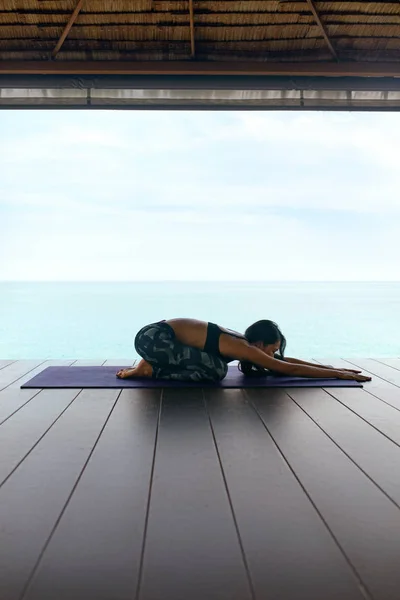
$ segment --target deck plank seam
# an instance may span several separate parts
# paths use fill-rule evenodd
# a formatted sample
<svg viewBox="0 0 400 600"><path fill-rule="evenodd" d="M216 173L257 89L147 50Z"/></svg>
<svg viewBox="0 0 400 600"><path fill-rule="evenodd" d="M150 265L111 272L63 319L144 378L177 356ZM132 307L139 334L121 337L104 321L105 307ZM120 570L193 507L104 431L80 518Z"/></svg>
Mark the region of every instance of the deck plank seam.
<svg viewBox="0 0 400 600"><path fill-rule="evenodd" d="M47 359L45 360L23 374L3 388L0 389L0 392L6 389L24 377L32 371L36 369L40 366L47 362ZM7 367L5 368L7 368L11 365L7 365ZM16 363L11 363L14 364Z"/></svg>
<svg viewBox="0 0 400 600"><path fill-rule="evenodd" d="M332 438L314 418L308 414L306 410L301 407L290 395L287 391L288 395L291 399L313 422L317 426L335 445L364 475L396 506L400 511L400 504L399 504L389 496L387 492L382 488L380 486L361 466L356 463L354 459Z"/></svg>
<svg viewBox="0 0 400 600"><path fill-rule="evenodd" d="M13 361L9 361L11 362L5 365L1 366L0 365L0 370L4 369L8 367L17 362L17 360L11 360Z"/></svg>
<svg viewBox="0 0 400 600"><path fill-rule="evenodd" d="M392 404L388 401L382 398L372 391L367 387L363 386L363 390L370 395L371 395L387 405L396 410L400 412L400 408ZM380 377L381 381L385 381L391 385L394 385L389 382L381 378ZM321 388L325 391L327 391L327 388ZM345 361L347 360L345 359L340 359ZM322 363L318 361L320 365ZM375 376L378 377L379 380L379 376Z"/></svg>
<svg viewBox="0 0 400 600"><path fill-rule="evenodd" d="M80 472L76 481L73 486L61 511L49 535L42 548L22 590L19 600L23 600L28 592L37 570L49 544L61 520L76 489L95 450L103 432L114 410L122 391L117 396L117 397L103 425L87 458ZM74 399L65 410L70 406L75 399ZM83 392L81 389L79 393Z"/></svg>
<svg viewBox="0 0 400 600"><path fill-rule="evenodd" d="M330 392L326 389L322 390L327 393L330 396L336 401L340 403L343 407L355 414L354 415L362 420L391 442L400 448L400 443L396 441L391 438L372 423L365 418L347 405L338 398L337 398Z"/></svg>
<svg viewBox="0 0 400 600"><path fill-rule="evenodd" d="M8 480L10 478L23 462L41 441L50 430L61 417L64 413L71 405L76 399L82 391L80 389L76 395L62 411L39 438L36 442L25 455L17 464L7 476L4 480L0 482L0 489Z"/></svg>
<svg viewBox="0 0 400 600"><path fill-rule="evenodd" d="M139 600L143 576L143 571L146 543L147 533L149 521L154 475L158 441L160 427L162 407L163 403L164 388L161 388L159 400L159 409L154 443L154 447L150 477L148 495L146 510L144 527L140 559L136 590L134 596L135 600Z"/></svg>
<svg viewBox="0 0 400 600"><path fill-rule="evenodd" d="M272 434L269 430L261 415L248 394L247 390L243 390L248 399L250 405L251 405L261 421L263 426L271 438L284 462L285 462L306 496L326 528L345 560L353 574L361 591L368 600L374 600L373 596L359 574L357 570L343 548L322 514L294 470ZM285 392L292 401L294 400Z"/></svg>
<svg viewBox="0 0 400 600"><path fill-rule="evenodd" d="M21 405L7 417L1 421L0 422L0 426L4 423L14 415L20 410L23 408L30 402L40 394L43 390L44 389L39 389L37 392L24 403ZM1 398L0 396L0 400L1 402Z"/></svg>
<svg viewBox="0 0 400 600"><path fill-rule="evenodd" d="M371 391L367 390L365 390L366 392L392 408L400 412L400 408L381 398Z"/></svg>
<svg viewBox="0 0 400 600"><path fill-rule="evenodd" d="M378 359L372 359L373 361L383 365L383 366L388 367L400 372L400 369L392 365L385 363Z"/></svg>
<svg viewBox="0 0 400 600"><path fill-rule="evenodd" d="M81 360L86 360L84 359L77 359L73 360L73 362L69 365L67 366L74 366L75 363L80 361ZM106 363L108 359L106 359L104 360L103 361L100 365L97 366L102 366Z"/></svg>
<svg viewBox="0 0 400 600"><path fill-rule="evenodd" d="M395 406L389 402L378 396L374 393L372 391L368 390L365 388L363 388L365 392L379 400L387 405L392 408L400 412L400 408L396 406ZM326 389L324 388L323 388L324 390Z"/></svg>
<svg viewBox="0 0 400 600"><path fill-rule="evenodd" d="M384 378L384 377L375 373L371 371L366 368L362 368L362 371L364 371L371 374L380 379L392 385L397 388L400 388L400 385L397 384ZM357 367L361 368L360 366L355 363L347 359L342 359L344 360L350 364L351 364ZM384 365L387 366L389 365Z"/></svg>
<svg viewBox="0 0 400 600"><path fill-rule="evenodd" d="M204 388L202 388L203 401L206 413L208 417L210 427L214 445L216 452L228 500L233 520L244 565L250 589L251 596L253 600L256 600L256 596L250 570L240 532L237 519L235 513L231 496L228 485L219 450L214 429L208 407Z"/></svg>

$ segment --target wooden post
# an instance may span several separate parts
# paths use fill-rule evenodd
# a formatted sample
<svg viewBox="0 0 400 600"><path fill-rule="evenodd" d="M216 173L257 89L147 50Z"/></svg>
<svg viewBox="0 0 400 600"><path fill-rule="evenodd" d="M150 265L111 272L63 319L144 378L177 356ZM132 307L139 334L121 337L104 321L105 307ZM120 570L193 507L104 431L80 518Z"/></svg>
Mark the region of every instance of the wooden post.
<svg viewBox="0 0 400 600"><path fill-rule="evenodd" d="M315 5L313 0L307 0L308 5L309 5L314 17L322 32L324 38L326 42L331 53L336 60L339 60L336 52L331 42L325 27L321 20L317 9Z"/></svg>
<svg viewBox="0 0 400 600"><path fill-rule="evenodd" d="M60 38L57 43L57 44L52 52L52 57L55 58L62 46L72 26L80 12L82 7L85 0L79 0L77 5L68 22Z"/></svg>
<svg viewBox="0 0 400 600"><path fill-rule="evenodd" d="M189 0L189 7L190 25L190 29L191 49L191 57L194 58L195 56L195 46L194 25L194 15L193 0Z"/></svg>

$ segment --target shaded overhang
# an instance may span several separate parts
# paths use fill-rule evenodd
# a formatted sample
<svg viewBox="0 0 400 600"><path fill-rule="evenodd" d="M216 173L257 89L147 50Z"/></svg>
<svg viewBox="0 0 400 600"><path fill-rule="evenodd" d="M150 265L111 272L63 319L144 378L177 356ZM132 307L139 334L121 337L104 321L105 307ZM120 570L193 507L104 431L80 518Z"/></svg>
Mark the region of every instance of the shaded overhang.
<svg viewBox="0 0 400 600"><path fill-rule="evenodd" d="M35 64L27 65L15 64L5 66L0 66L0 108L7 108L154 109L195 109L320 110L386 110L395 111L400 109L400 68L392 64L343 65L299 64L274 65L252 64L238 66L222 64L189 65L182 63L166 67L159 64L73 64L69 63L52 65Z"/></svg>
<svg viewBox="0 0 400 600"><path fill-rule="evenodd" d="M112 0L4 0L0 7L0 108L62 108L189 109L400 110L400 1L373 1L329 2L310 0Z"/></svg>

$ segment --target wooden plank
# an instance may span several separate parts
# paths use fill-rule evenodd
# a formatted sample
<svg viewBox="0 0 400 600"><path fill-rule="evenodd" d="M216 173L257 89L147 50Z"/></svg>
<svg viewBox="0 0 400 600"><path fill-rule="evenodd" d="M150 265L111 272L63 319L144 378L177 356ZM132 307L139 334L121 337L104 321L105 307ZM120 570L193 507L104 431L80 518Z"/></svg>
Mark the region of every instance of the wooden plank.
<svg viewBox="0 0 400 600"><path fill-rule="evenodd" d="M11 364L17 361L11 360L0 360L0 369L2 369Z"/></svg>
<svg viewBox="0 0 400 600"><path fill-rule="evenodd" d="M0 393L0 425L13 414L20 409L34 397L40 393L41 389L19 390L14 389L7 392L7 388ZM28 394L21 393L28 391Z"/></svg>
<svg viewBox="0 0 400 600"><path fill-rule="evenodd" d="M0 394L7 393L11 391L18 390L22 392L23 390L20 389L22 385L47 368L53 366L69 366L74 363L70 360L60 360L57 359L53 360L47 360L40 364L36 367L20 377L5 388L1 391L0 389ZM29 392L32 390L25 390ZM27 361L21 361L24 362L29 362Z"/></svg>
<svg viewBox="0 0 400 600"><path fill-rule="evenodd" d="M0 489L0 599L5 600L18 600L23 592L29 578L59 518L63 511L93 449L120 392L116 390L83 390L76 399L49 430L39 443Z"/></svg>
<svg viewBox="0 0 400 600"><path fill-rule="evenodd" d="M119 366L124 367L132 366L135 364L135 360L131 358L127 358L123 359L109 359L104 362L104 366Z"/></svg>
<svg viewBox="0 0 400 600"><path fill-rule="evenodd" d="M35 389L24 389L22 390L15 386L13 387L7 387L0 392L0 425L7 419L17 411L19 410L33 398L39 394L41 390ZM73 361L56 360L51 361L46 361L46 366L68 365ZM28 379L33 375L28 374Z"/></svg>
<svg viewBox="0 0 400 600"><path fill-rule="evenodd" d="M380 359L374 359L375 361L386 365L394 368L398 370L400 370L400 358L384 358Z"/></svg>
<svg viewBox="0 0 400 600"><path fill-rule="evenodd" d="M4 422L0 428L0 487L13 472L35 447L79 394L79 390L74 389L56 390L47 389L42 391Z"/></svg>
<svg viewBox="0 0 400 600"><path fill-rule="evenodd" d="M20 360L13 363L0 370L0 391L21 380L25 374L28 378L32 377L45 368L44 364L48 361L40 360ZM19 387L17 384L13 387Z"/></svg>
<svg viewBox="0 0 400 600"><path fill-rule="evenodd" d="M390 366L385 365L374 360L369 358L365 358L361 359L357 358L353 359L346 359L346 363L347 362L360 368L368 372L383 379L388 382L400 388L400 372L394 368Z"/></svg>
<svg viewBox="0 0 400 600"><path fill-rule="evenodd" d="M398 508L338 447L283 391L271 390L265 395L249 389L248 394L280 450L344 552L349 559L374 600L397 600L400 583L400 572L398 568L398 558L400 554L400 513Z"/></svg>
<svg viewBox="0 0 400 600"><path fill-rule="evenodd" d="M80 360L76 360L71 363L71 366L102 366L107 361L104 359L78 359Z"/></svg>
<svg viewBox="0 0 400 600"><path fill-rule="evenodd" d="M270 75L283 76L359 77L400 77L400 64L395 62L343 62L337 63L319 62L283 63L240 61L225 62L219 61L144 61L14 61L2 60L0 64L0 75L20 75L24 74L35 75L56 75L60 74L81 75L209 75L221 76L228 75L255 76L266 76Z"/></svg>
<svg viewBox="0 0 400 600"><path fill-rule="evenodd" d="M400 394L398 395L399 405L397 409L374 395L367 392L363 389L347 388L328 388L324 391L337 400L398 445L400 445Z"/></svg>
<svg viewBox="0 0 400 600"><path fill-rule="evenodd" d="M384 435L325 391L318 388L311 391L303 389L286 390L288 394L321 428L358 466L369 477L400 507L400 477L394 474L400 474L400 446ZM400 424L400 412L386 406L387 411L396 416ZM400 428L396 435L400 444ZM371 397L372 401L378 402L380 401ZM386 405L381 403L382 408Z"/></svg>
<svg viewBox="0 0 400 600"><path fill-rule="evenodd" d="M124 390L121 395L65 511L47 547L23 600L87 600L91 598L98 600L132 600L137 586L146 515L160 404L160 390Z"/></svg>
<svg viewBox="0 0 400 600"><path fill-rule="evenodd" d="M325 600L361 598L366 599L353 570L286 463L258 416L248 402L242 390L206 390L206 400L222 466L252 578L256 598L278 598L282 600Z"/></svg>
<svg viewBox="0 0 400 600"><path fill-rule="evenodd" d="M231 510L212 437L201 389L169 389L164 392L157 447L142 575L138 600L164 600L170 598L176 600L231 600L235 598L250 600L251 592Z"/></svg>
<svg viewBox="0 0 400 600"><path fill-rule="evenodd" d="M399 388L392 383L380 378L377 374L372 374L372 380L363 384L364 385L363 390L368 394L370 394L389 405L398 410L400 410L400 395ZM339 359L319 359L320 364L331 364L338 368L356 368L356 366L347 360ZM331 388L327 388L328 393Z"/></svg>

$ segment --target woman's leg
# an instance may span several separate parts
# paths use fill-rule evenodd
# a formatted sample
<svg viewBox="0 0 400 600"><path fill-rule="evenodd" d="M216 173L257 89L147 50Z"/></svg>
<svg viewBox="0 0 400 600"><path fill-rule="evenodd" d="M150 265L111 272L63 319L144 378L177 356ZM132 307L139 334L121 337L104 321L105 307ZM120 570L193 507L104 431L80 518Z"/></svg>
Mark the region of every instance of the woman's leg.
<svg viewBox="0 0 400 600"><path fill-rule="evenodd" d="M220 358L193 347L184 345L178 341L172 328L167 324L162 322L146 326L138 333L135 339L135 349L142 358L151 365L153 371L152 378L185 381L221 381L226 375L228 368L226 363Z"/></svg>
<svg viewBox="0 0 400 600"><path fill-rule="evenodd" d="M186 359L184 367L174 366L168 366L164 368L153 369L154 377L158 379L201 382L201 381L218 382L225 378L229 366L217 356L210 355L192 347L186 347L195 352L190 354L190 358Z"/></svg>

